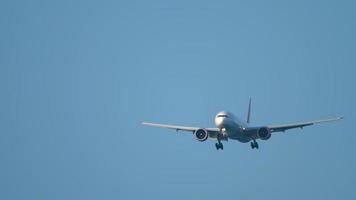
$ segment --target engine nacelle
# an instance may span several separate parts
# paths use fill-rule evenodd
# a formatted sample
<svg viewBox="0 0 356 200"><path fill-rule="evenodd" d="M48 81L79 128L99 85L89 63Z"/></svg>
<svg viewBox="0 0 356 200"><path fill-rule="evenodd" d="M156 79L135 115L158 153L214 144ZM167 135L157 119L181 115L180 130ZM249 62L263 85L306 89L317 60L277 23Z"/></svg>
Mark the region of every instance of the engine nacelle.
<svg viewBox="0 0 356 200"><path fill-rule="evenodd" d="M207 140L209 135L208 134L207 130L203 129L200 129L196 130L194 134L197 140L202 142Z"/></svg>
<svg viewBox="0 0 356 200"><path fill-rule="evenodd" d="M264 140L268 140L271 136L271 132L269 128L265 127L260 127L262 128L258 129L257 134L260 139Z"/></svg>

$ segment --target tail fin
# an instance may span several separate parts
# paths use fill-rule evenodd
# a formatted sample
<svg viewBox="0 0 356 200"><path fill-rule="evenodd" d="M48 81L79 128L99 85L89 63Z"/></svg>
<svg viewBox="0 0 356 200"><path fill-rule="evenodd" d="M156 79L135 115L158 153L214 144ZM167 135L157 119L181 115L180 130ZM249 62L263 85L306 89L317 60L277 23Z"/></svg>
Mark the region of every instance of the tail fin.
<svg viewBox="0 0 356 200"><path fill-rule="evenodd" d="M249 103L247 116L247 120L246 121L248 125L250 123L251 109L251 96L249 99Z"/></svg>

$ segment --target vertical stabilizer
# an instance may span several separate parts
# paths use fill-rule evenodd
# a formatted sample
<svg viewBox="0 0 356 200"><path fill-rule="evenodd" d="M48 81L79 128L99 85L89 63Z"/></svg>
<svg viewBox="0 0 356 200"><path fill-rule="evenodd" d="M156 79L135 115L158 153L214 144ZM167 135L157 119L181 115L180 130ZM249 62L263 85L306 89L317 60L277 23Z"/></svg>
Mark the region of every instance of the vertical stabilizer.
<svg viewBox="0 0 356 200"><path fill-rule="evenodd" d="M247 120L246 121L248 125L250 123L251 109L251 96L249 99L249 103L247 116Z"/></svg>

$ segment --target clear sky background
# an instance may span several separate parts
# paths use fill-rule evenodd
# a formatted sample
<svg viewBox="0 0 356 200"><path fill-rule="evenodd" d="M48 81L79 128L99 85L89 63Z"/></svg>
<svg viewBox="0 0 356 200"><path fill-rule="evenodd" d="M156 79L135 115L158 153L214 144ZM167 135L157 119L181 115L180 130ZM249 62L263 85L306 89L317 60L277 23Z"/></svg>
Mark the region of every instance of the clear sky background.
<svg viewBox="0 0 356 200"><path fill-rule="evenodd" d="M37 1L4 0L0 4L0 199L14 200L65 199L241 199L346 199L356 199L356 158L354 145L356 141L355 124L356 6L355 1L262 1L86 1ZM245 119L249 95L253 98L252 125L277 124L339 116L346 117L343 121L293 130L273 135L269 141L260 141L260 150L252 150L249 145L233 141L226 142L224 151L216 151L213 141L200 143L191 135L168 130L141 126L141 121L149 121L193 126L212 127L215 114L222 110L228 110Z"/></svg>

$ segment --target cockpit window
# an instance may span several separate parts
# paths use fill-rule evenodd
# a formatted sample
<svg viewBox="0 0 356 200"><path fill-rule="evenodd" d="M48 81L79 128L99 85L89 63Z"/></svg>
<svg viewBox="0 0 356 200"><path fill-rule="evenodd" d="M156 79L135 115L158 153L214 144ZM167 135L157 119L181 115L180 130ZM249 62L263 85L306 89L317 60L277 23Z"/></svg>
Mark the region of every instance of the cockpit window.
<svg viewBox="0 0 356 200"><path fill-rule="evenodd" d="M228 116L224 114L220 114L222 115L218 115L217 117L223 117L228 118Z"/></svg>

